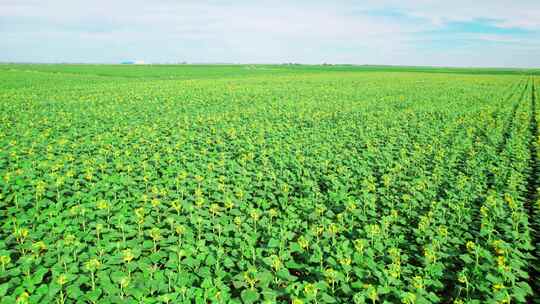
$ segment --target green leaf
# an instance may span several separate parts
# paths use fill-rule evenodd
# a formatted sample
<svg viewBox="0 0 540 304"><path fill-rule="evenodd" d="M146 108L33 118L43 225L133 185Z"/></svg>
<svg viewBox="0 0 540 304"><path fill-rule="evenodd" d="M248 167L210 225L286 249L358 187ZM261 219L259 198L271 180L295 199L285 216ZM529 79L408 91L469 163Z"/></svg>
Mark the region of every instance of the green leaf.
<svg viewBox="0 0 540 304"><path fill-rule="evenodd" d="M278 248L280 245L280 241L277 239L273 238L272 237L269 241L267 246L270 248Z"/></svg>
<svg viewBox="0 0 540 304"><path fill-rule="evenodd" d="M102 293L101 289L97 288L95 290L88 292L85 294L85 298L90 301L93 302L98 302L99 299Z"/></svg>
<svg viewBox="0 0 540 304"><path fill-rule="evenodd" d="M274 277L273 277L272 273L271 273L267 271L263 271L256 274L256 278L257 278L261 287L267 287L272 281Z"/></svg>
<svg viewBox="0 0 540 304"><path fill-rule="evenodd" d="M32 277L32 283L35 285L37 285L41 283L45 274L48 272L49 272L49 270L45 268L41 268L34 273Z"/></svg>
<svg viewBox="0 0 540 304"><path fill-rule="evenodd" d="M111 281L118 283L123 279L121 278L127 277L127 274L124 273L119 271L115 271L110 274Z"/></svg>
<svg viewBox="0 0 540 304"><path fill-rule="evenodd" d="M337 302L335 298L332 296L326 293L321 293L321 300L325 303L335 303Z"/></svg>
<svg viewBox="0 0 540 304"><path fill-rule="evenodd" d="M296 242L292 243L291 242L290 248L291 252L302 252L303 250L301 246Z"/></svg>
<svg viewBox="0 0 540 304"><path fill-rule="evenodd" d="M72 285L66 288L66 294L69 298L74 299L79 299L83 296L83 292L80 290L80 286L74 285Z"/></svg>
<svg viewBox="0 0 540 304"><path fill-rule="evenodd" d="M260 298L259 293L254 290L248 289L246 289L241 292L241 297L243 301L244 304L249 304L254 303Z"/></svg>
<svg viewBox="0 0 540 304"><path fill-rule="evenodd" d="M0 297L2 297L7 294L7 291L9 287L9 283L2 283L4 284L0 284Z"/></svg>
<svg viewBox="0 0 540 304"><path fill-rule="evenodd" d="M470 257L471 256L467 254L464 254L460 255L460 257L465 263L470 264L474 262L474 260Z"/></svg>

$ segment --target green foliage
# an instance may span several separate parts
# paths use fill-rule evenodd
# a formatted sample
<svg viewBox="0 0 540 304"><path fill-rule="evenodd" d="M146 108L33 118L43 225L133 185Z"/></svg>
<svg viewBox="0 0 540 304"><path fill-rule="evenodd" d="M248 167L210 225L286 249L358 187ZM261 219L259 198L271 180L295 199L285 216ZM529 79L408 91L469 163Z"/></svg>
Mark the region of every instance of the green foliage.
<svg viewBox="0 0 540 304"><path fill-rule="evenodd" d="M492 75L369 71L348 67L223 66L147 67L3 65L0 74L0 293L1 303L276 303L525 303L532 292L529 277L532 256L538 255L529 210L539 211L540 205L530 206L530 170L540 138L532 126L540 112L532 104L533 78L519 75Z"/></svg>

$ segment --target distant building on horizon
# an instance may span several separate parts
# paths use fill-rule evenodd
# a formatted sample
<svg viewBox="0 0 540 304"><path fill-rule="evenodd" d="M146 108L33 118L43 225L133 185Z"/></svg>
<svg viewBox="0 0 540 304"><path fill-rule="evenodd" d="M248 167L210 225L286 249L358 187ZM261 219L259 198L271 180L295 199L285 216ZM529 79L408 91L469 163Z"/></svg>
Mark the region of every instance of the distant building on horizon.
<svg viewBox="0 0 540 304"><path fill-rule="evenodd" d="M145 64L145 61L143 60L128 60L126 61L122 61L121 64L130 64L141 65Z"/></svg>

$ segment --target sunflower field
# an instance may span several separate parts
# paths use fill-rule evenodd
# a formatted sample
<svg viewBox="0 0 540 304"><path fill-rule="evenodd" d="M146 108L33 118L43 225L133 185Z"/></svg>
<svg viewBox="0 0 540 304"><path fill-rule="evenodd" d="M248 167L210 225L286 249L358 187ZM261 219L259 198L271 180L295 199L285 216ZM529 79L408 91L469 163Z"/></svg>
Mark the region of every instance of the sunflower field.
<svg viewBox="0 0 540 304"><path fill-rule="evenodd" d="M538 197L540 146L540 78L526 71L501 72L442 69L431 70L367 68L348 66L191 66L7 65L0 65L0 303L467 303L540 303L540 201Z"/></svg>

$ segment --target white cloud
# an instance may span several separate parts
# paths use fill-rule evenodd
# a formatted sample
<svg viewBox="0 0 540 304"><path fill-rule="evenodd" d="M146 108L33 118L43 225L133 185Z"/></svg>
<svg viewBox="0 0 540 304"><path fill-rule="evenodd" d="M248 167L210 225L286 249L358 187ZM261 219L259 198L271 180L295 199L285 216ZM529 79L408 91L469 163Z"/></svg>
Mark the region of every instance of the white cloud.
<svg viewBox="0 0 540 304"><path fill-rule="evenodd" d="M458 21L469 21L477 19L485 19L496 20L500 26L509 27L520 27L530 29L540 29L540 2L536 0L481 0L477 1L463 0L454 0L450 1L438 0L420 0L408 1L386 0L369 0L358 5L360 7L366 7L368 6L373 8L390 7L406 12L408 15L423 18L432 22L432 24L441 25L447 22Z"/></svg>
<svg viewBox="0 0 540 304"><path fill-rule="evenodd" d="M419 39L417 34L443 27L449 22L491 19L498 26L507 28L518 27L540 32L540 4L535 1L516 1L512 4L501 0L468 2L464 0L444 1L416 0L412 1L376 0L358 1L347 0L330 2L322 1L233 1L184 1L164 0L158 1L128 0L106 1L51 0L47 1L23 0L0 0L0 34L8 46L0 50L0 60L96 61L118 61L128 56L139 57L144 56L147 61L199 61L268 62L296 61L314 63L322 61L385 64L433 64L437 50L430 49L429 38ZM521 44L529 49L535 46L517 38L485 36L469 37L481 41ZM392 9L406 18L383 17L370 14L369 11ZM32 51L32 47L38 50L43 42L48 46L40 52ZM459 63L460 54L456 54L455 62Z"/></svg>

